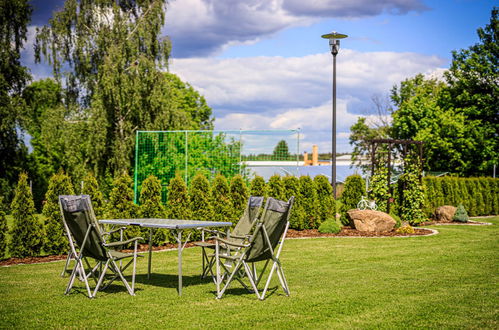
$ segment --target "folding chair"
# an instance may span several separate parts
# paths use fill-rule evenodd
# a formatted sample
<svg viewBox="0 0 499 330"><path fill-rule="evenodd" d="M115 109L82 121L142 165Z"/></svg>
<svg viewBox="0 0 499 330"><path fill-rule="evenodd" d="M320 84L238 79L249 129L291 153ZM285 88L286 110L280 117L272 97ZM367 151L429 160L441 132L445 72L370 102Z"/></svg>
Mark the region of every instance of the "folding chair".
<svg viewBox="0 0 499 330"><path fill-rule="evenodd" d="M215 249L216 265L216 277L217 299L221 298L233 280L235 279L239 282L247 289L254 292L260 300L264 300L274 272L277 272L280 284L286 295L290 294L282 266L279 258L287 231L289 224L289 218L293 203L295 197L291 197L288 202L282 201L269 197L267 200L261 219L256 226L252 235L247 238L244 242L236 243L230 241L219 237L215 237L215 241L216 245ZM257 288L264 276L269 262L273 262L265 285L261 291ZM263 268L258 274L254 263L265 261ZM252 290L244 281L245 277L249 280ZM220 285L225 284L221 290Z"/></svg>
<svg viewBox="0 0 499 330"><path fill-rule="evenodd" d="M194 243L196 245L202 247L202 273L201 278L204 278L209 272L214 280L215 276L213 273L213 266L215 259L215 253L208 254L206 249L215 250L216 243L205 242L205 233L208 232L216 235L219 237L225 237L226 240L236 243L242 243L252 231L256 223L261 207L263 203L264 197L254 196L250 196L246 207L241 217L232 231L233 232L225 232L213 230L203 230L202 235L202 241Z"/></svg>
<svg viewBox="0 0 499 330"><path fill-rule="evenodd" d="M135 278L138 241L143 239L141 237L137 237L124 241L108 243L104 240L103 235L92 208L89 195L64 195L59 197L59 202L63 224L67 235L70 246L70 252L75 260L75 266L72 271L66 289L65 294L69 293L73 286L77 276L84 282L89 298L93 298L101 287L104 281L108 270L112 272L111 277L107 279L107 282L102 289L107 288L113 281L119 277L124 284L129 294L134 295ZM134 242L134 253L125 253L111 249L123 245ZM132 284L130 286L124 277L122 272L130 266L133 263ZM94 280L96 285L92 293L88 281L91 276ZM132 258L124 267L118 266L117 261L121 261L129 258ZM96 265L91 267L88 261L88 257L96 260ZM87 264L87 270L85 267L83 261Z"/></svg>

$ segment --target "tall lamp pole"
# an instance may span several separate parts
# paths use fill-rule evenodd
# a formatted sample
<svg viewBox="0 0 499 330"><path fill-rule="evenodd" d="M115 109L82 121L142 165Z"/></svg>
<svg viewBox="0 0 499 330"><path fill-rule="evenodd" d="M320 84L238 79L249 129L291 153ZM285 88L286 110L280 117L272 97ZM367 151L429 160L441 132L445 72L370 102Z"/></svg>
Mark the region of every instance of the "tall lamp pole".
<svg viewBox="0 0 499 330"><path fill-rule="evenodd" d="M343 39L347 37L347 35L334 32L322 35L322 38L329 40L330 50L333 57L333 75L332 98L333 96L332 105L332 169L331 182L333 189L333 195L336 200L336 55L338 54L340 46L340 39Z"/></svg>

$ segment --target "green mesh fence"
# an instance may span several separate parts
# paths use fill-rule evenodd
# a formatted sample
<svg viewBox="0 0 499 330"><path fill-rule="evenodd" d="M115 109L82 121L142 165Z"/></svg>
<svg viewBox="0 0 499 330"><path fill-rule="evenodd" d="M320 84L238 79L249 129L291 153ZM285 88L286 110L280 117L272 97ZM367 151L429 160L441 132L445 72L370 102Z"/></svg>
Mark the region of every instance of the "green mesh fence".
<svg viewBox="0 0 499 330"><path fill-rule="evenodd" d="M210 179L217 174L222 174L229 179L235 175L240 174L249 179L256 173L256 168L263 168L267 166L286 166L291 175L297 170L299 155L299 130L240 130L236 131L136 131L136 145L134 181L135 187L135 202L137 203L142 182L150 175L154 175L161 180L163 188L162 199L166 202L167 187L171 178L179 174L188 184L195 173L202 172Z"/></svg>

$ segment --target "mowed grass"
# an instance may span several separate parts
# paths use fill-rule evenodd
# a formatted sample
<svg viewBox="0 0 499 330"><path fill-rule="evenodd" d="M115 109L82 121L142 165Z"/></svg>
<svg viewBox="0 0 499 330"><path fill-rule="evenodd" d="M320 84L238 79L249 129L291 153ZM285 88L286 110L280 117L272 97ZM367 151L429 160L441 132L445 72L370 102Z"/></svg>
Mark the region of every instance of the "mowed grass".
<svg viewBox="0 0 499 330"><path fill-rule="evenodd" d="M63 294L68 279L59 277L64 262L0 267L0 328L58 328L62 327L91 328L289 328L499 328L498 304L499 300L498 276L499 272L499 217L485 219L494 226L434 226L440 233L436 236L405 238L329 238L286 240L281 257L292 294L288 298L277 285L277 278L271 286L275 288L265 301L258 301L255 295L247 292L236 281L221 301L214 298L215 287L213 283L199 278L201 263L199 247L184 250L184 288L182 297L177 296L177 250L153 253L153 272L151 280L146 279L147 259L142 257L138 265L137 288L136 297L129 296L120 282L99 293L95 299L86 298L83 284L77 283L77 290L68 295Z"/></svg>

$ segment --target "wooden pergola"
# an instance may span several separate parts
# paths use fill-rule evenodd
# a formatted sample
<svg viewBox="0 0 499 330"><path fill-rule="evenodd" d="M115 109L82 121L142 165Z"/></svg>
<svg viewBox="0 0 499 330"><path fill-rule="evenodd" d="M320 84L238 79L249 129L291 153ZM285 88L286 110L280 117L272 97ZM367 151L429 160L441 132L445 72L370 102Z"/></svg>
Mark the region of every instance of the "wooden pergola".
<svg viewBox="0 0 499 330"><path fill-rule="evenodd" d="M416 145L418 148L418 156L421 168L423 167L423 141L408 140L388 139L373 139L369 140L371 147L371 176L373 176L375 169L378 165L378 159L376 155L379 145L388 145L388 156L387 163L388 172L387 185L391 196L392 190L390 186L391 173L392 167L392 153L393 147L398 146L402 146L402 158L405 159L410 145ZM390 203L393 201L389 199L387 202L387 214L390 210ZM422 176L420 172L419 179L421 183L422 180Z"/></svg>

